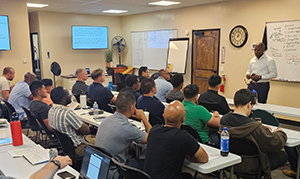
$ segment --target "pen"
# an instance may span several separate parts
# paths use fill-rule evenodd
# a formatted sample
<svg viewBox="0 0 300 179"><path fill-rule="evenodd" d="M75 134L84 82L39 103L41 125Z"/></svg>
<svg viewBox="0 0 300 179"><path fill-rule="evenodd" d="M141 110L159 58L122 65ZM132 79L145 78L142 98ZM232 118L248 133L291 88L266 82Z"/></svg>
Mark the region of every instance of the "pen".
<svg viewBox="0 0 300 179"><path fill-rule="evenodd" d="M79 115L81 115L81 116L86 114L87 113L83 113Z"/></svg>

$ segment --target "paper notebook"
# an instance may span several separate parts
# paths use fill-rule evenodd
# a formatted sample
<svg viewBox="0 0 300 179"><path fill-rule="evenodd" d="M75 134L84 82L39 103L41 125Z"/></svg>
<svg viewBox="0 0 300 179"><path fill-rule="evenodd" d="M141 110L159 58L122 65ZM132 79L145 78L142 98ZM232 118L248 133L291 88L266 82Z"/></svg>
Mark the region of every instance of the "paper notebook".
<svg viewBox="0 0 300 179"><path fill-rule="evenodd" d="M13 157L22 157L22 156L26 159L33 165L34 165L47 162L49 161L49 151L48 149L44 149L42 146L38 145L36 145L36 146L28 148L15 150L7 152Z"/></svg>

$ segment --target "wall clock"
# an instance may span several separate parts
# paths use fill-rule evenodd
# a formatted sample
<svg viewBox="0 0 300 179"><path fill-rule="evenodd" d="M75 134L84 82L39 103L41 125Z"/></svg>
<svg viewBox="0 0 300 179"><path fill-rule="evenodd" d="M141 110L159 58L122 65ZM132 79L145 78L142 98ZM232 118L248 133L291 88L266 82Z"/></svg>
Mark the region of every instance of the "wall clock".
<svg viewBox="0 0 300 179"><path fill-rule="evenodd" d="M246 28L240 25L235 26L230 32L229 37L229 39L230 41L233 46L239 48L245 45L247 41L248 37L248 33Z"/></svg>

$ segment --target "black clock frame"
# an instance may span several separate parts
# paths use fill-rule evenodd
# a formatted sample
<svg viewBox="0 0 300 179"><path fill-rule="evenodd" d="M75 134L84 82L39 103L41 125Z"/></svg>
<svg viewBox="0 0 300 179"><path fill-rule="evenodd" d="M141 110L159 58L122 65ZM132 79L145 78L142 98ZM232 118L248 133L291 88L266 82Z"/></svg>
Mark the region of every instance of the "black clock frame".
<svg viewBox="0 0 300 179"><path fill-rule="evenodd" d="M248 39L248 34L247 30L244 26L240 25L238 25L233 28L232 29L229 34L229 40L232 45L237 48L239 48L243 47L246 43ZM242 28L244 30L245 34L245 38L244 42L240 45L238 46L234 44L233 43L231 37L231 35L234 29L236 29L237 28Z"/></svg>

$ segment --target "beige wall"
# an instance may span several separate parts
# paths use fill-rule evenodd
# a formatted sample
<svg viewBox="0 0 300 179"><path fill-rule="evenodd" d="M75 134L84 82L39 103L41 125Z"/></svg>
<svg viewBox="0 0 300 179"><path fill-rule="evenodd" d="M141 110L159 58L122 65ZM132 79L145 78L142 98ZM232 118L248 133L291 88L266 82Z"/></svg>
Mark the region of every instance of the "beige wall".
<svg viewBox="0 0 300 179"><path fill-rule="evenodd" d="M246 87L244 80L249 61L254 55L251 49L251 44L262 40L265 22L272 21L299 20L300 16L299 10L300 0L250 0L252 1L233 1L181 9L150 13L137 15L127 16L121 18L122 26L122 34L128 42L128 48L123 52L124 64L131 65L131 50L130 31L158 30L163 29L178 29L178 37L185 37L185 32L187 29L190 33L189 37L192 38L192 30L221 28L220 47L225 46L226 50L225 58L226 60L225 65L219 65L224 67L224 71L219 74L226 74L226 83L224 96L232 98L236 90ZM271 90L270 90L268 103L284 105L289 106L300 107L300 98L299 91L300 83L276 82L271 81ZM241 24L247 28L249 35L248 41L245 46L239 49L233 47L229 41L229 31L235 26ZM185 76L185 84L191 83L191 56L189 52L189 57L187 65L187 72Z"/></svg>
<svg viewBox="0 0 300 179"><path fill-rule="evenodd" d="M89 15L77 14L57 13L47 12L40 12L36 13L30 13L30 18L32 19L30 27L32 27L31 33L35 30L39 30L40 50L42 78L52 78L52 74L50 70L50 66L53 61L55 61L59 63L62 69L62 75L74 74L76 69L80 67L83 68L89 67L92 70L99 68L105 68L106 64L104 54L105 49L97 50L72 50L71 37L71 26L74 25L106 26L108 26L108 37L109 45L112 38L117 35L121 35L121 24L120 17L104 16ZM113 63L117 64L117 53L115 55ZM47 52L50 52L50 58L47 57ZM57 78L58 84L60 84L60 78ZM38 22L38 28L35 26Z"/></svg>
<svg viewBox="0 0 300 179"><path fill-rule="evenodd" d="M18 1L5 0L1 0L0 7L0 15L8 15L9 19L9 23L11 43L11 51L0 51L0 73L2 76L2 71L4 67L9 66L13 67L16 70L15 79L9 84L13 85L20 81L24 79L24 74L28 71L32 72L31 58L30 43L29 32L28 17L28 13L26 3ZM25 65L23 62L25 58L27 62Z"/></svg>

